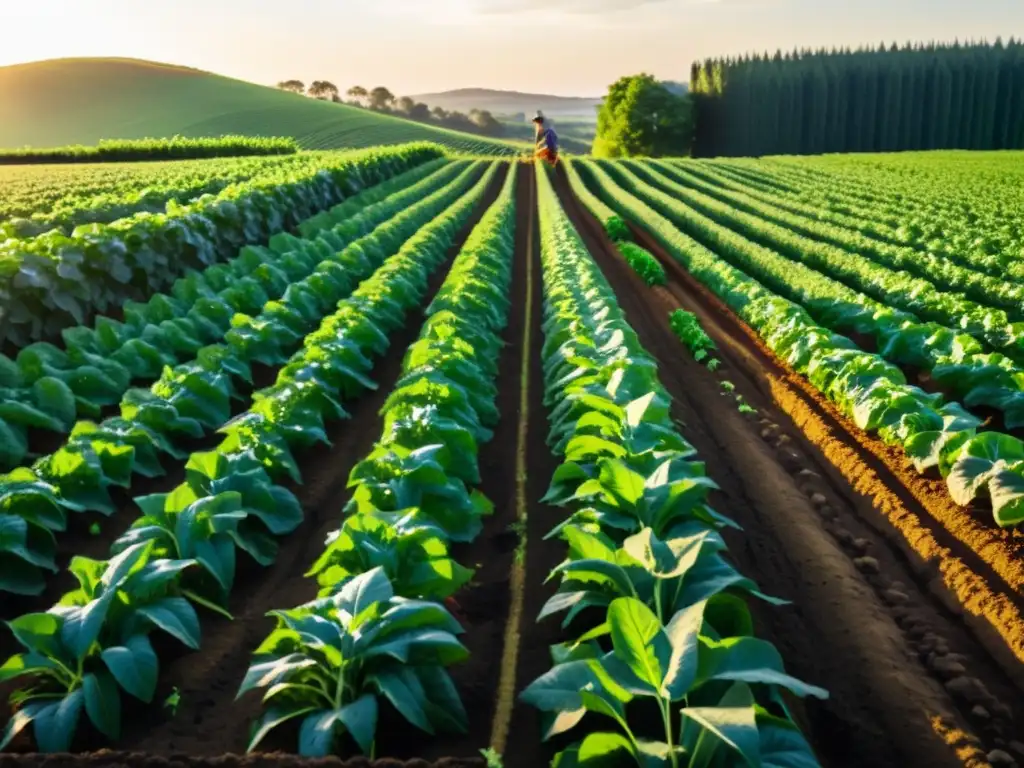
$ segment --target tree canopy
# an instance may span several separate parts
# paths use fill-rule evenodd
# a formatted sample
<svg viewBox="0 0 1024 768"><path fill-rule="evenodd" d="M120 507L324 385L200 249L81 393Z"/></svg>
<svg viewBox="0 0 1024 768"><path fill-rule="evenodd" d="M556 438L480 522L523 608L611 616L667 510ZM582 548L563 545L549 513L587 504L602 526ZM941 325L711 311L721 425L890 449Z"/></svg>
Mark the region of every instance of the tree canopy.
<svg viewBox="0 0 1024 768"><path fill-rule="evenodd" d="M608 94L598 113L597 131L593 151L595 155L605 157L657 156L688 154L692 138L693 126L691 103L687 97L675 94L648 73L621 78L610 86Z"/></svg>
<svg viewBox="0 0 1024 768"><path fill-rule="evenodd" d="M303 81L294 79L279 82L276 87L279 89L300 94L305 92L305 85Z"/></svg>

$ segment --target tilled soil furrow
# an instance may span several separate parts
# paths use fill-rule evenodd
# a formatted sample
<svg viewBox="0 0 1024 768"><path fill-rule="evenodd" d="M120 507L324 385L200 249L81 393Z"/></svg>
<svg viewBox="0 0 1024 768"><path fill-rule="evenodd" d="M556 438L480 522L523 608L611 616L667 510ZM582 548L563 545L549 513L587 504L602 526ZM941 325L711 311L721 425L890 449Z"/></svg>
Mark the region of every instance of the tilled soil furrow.
<svg viewBox="0 0 1024 768"><path fill-rule="evenodd" d="M527 253L520 245L518 232L524 215L528 215L528 178L521 167L513 166L510 172L518 173L516 194L517 236L513 267L509 321L503 335L505 343L499 361L497 406L501 415L492 439L480 447L479 462L482 482L479 489L494 503L494 513L485 520L483 531L472 543L452 545L451 553L456 562L476 570L472 581L454 595L453 612L466 632L459 638L469 651L469 660L449 669L469 717L469 731L463 735L420 735L407 726L401 738L392 739L390 753L400 757L418 757L427 759L480 757L480 751L488 746L501 674L501 656L511 599L510 576L518 540L516 529L516 452L520 394L520 367L523 353L524 301L526 291Z"/></svg>
<svg viewBox="0 0 1024 768"><path fill-rule="evenodd" d="M760 423L739 413L734 396L721 388L721 379L732 373L732 366L724 366L716 376L694 361L668 327L668 313L682 304L668 288L648 289L615 251L599 224L575 200L563 176L557 182L562 201L595 258L616 290L621 304L647 350L657 357L661 379L675 399L674 414L722 490L714 496L715 507L741 524L745 532L727 536L738 566L767 592L793 601L790 607L753 606L761 635L777 644L791 673L830 690L829 701L795 702L794 710L825 766L968 765L979 756L977 749L963 747L962 722L942 686L918 663L899 628L859 569L831 535L797 474L800 467L757 438ZM770 400L740 381L734 382L752 404L781 419ZM945 724L948 734L937 734L938 722Z"/></svg>
<svg viewBox="0 0 1024 768"><path fill-rule="evenodd" d="M545 583L548 574L565 557L564 543L558 540L544 540L544 536L554 527L564 514L560 509L540 503L559 463L546 444L548 427L547 410L543 402L544 384L541 351L543 344L542 320L543 287L535 193L528 217L520 212L521 219L517 223L517 253L532 261L533 293L531 335L528 421L526 439L526 497L529 503L524 534L526 541L524 569L523 606L518 632L518 651L515 672L515 689L517 693L551 667L550 646L566 640L557 620L536 623L536 617L556 587ZM518 701L513 706L504 761L505 768L540 768L548 765L555 750L540 741L542 730L540 712ZM535 189L536 181L534 169L528 166L529 183ZM526 251L527 231L532 231L532 250Z"/></svg>
<svg viewBox="0 0 1024 768"><path fill-rule="evenodd" d="M175 689L181 694L177 712L171 719L152 711L134 721L122 742L124 748L158 754L185 753L196 755L246 752L250 725L261 711L259 694L250 694L236 702L234 697L251 660L251 654L275 624L266 614L268 610L293 607L316 597L317 584L303 575L322 552L327 535L338 527L347 498L346 486L351 468L368 454L381 432L383 421L378 412L399 378L406 349L418 338L425 310L443 282L463 242L499 193L504 174L498 175L448 253L445 263L432 275L427 294L418 311L409 315L405 326L393 336L386 356L377 362L372 373L378 389L347 405L352 418L331 425L328 434L332 447L317 447L296 458L304 469L304 485L290 488L298 497L306 514L302 526L283 540L275 564L266 570L254 568L238 574L239 589L232 601L235 614L233 622L215 615L203 615L203 645L199 652L185 655L164 667L157 701ZM262 748L292 751L295 745L271 736Z"/></svg>

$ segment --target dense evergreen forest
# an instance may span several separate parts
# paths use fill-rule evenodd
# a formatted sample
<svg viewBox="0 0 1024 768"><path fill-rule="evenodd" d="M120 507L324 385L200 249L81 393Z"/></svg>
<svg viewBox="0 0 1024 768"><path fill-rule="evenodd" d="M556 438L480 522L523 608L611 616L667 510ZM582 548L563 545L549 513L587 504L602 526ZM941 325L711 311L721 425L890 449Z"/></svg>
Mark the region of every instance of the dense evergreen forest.
<svg viewBox="0 0 1024 768"><path fill-rule="evenodd" d="M1011 39L1008 43L883 45L876 49L801 51L709 60L693 63L690 82L697 108L697 125L693 152L696 156L790 154L804 154L961 148L979 150L1024 148L1024 43Z"/></svg>

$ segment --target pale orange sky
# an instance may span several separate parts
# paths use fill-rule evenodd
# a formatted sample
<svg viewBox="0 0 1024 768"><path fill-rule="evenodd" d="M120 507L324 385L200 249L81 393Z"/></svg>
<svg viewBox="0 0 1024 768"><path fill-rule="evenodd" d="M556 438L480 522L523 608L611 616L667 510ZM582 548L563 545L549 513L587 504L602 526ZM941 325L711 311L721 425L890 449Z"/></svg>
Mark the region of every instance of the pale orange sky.
<svg viewBox="0 0 1024 768"><path fill-rule="evenodd" d="M126 56L187 65L266 84L289 78L331 80L340 85L387 85L399 95L474 86L576 95L599 95L619 76L646 70L664 79L686 80L692 59L751 50L887 41L1024 36L1024 0L287 0L0 0L0 65L67 56Z"/></svg>

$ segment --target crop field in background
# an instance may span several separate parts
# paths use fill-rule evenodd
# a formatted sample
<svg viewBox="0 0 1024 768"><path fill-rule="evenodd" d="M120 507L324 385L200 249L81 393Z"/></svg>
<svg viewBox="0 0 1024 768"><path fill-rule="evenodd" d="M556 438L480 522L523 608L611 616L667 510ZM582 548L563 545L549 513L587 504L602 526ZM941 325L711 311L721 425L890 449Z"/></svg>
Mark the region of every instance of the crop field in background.
<svg viewBox="0 0 1024 768"><path fill-rule="evenodd" d="M939 153L712 160L600 160L566 157L557 168L416 143L338 152L156 163L0 168L0 619L1 768L40 765L53 752L63 764L301 764L299 759L339 754L350 766L733 768L1024 766L1024 220L1024 154Z"/></svg>

